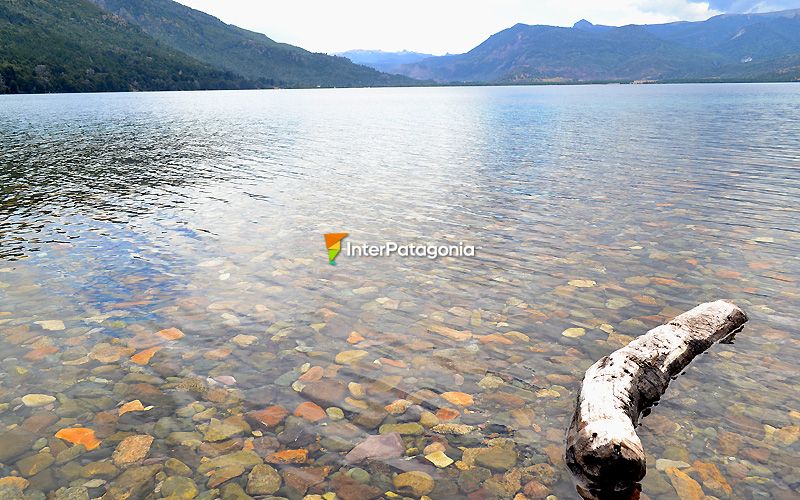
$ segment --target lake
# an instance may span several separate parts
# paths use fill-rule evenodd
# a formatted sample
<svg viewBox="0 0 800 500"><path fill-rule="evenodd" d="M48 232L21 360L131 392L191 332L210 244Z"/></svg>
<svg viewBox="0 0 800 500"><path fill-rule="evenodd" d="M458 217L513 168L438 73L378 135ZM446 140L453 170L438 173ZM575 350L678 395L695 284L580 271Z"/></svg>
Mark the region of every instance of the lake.
<svg viewBox="0 0 800 500"><path fill-rule="evenodd" d="M336 491L340 498L372 498L390 491L434 498L511 498L522 490L531 498L576 498L575 489L561 456L582 373L596 360L698 303L727 297L745 310L751 319L734 343L713 346L680 376L638 430L649 458L643 498L689 498L693 487L717 498L797 499L800 486L800 287L800 86L791 84L712 85L656 85L303 90L73 95L0 96L0 478L0 487L48 493L70 486L93 497L125 491L215 495L260 494L293 498ZM343 244L474 245L475 256L339 256L329 265L325 233L348 233Z"/></svg>

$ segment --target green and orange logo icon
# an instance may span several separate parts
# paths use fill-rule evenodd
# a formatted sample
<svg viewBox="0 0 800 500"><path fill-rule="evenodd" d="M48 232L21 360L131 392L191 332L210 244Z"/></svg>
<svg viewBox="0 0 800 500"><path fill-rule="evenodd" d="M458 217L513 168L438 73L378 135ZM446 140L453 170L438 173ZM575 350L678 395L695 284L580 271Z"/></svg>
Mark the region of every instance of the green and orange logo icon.
<svg viewBox="0 0 800 500"><path fill-rule="evenodd" d="M330 265L336 265L335 259L341 251L341 243L343 239L347 237L350 233L330 233L324 234L325 242L326 246L328 250L328 257Z"/></svg>

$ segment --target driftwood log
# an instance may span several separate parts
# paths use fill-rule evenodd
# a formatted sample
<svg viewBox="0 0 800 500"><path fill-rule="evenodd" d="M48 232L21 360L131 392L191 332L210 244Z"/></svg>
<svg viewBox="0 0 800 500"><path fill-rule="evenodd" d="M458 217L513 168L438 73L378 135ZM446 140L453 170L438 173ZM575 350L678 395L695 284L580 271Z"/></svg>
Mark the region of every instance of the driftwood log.
<svg viewBox="0 0 800 500"><path fill-rule="evenodd" d="M640 413L657 402L666 390L671 379L679 375L693 359L718 341L725 339L740 330L747 320L746 314L731 302L720 300L714 302L704 303L635 339L626 346L601 359L585 372L574 416L567 433L566 446L566 463L575 477L579 493L586 498L626 498L624 492L632 491L645 475L646 469L645 453L635 430Z"/></svg>

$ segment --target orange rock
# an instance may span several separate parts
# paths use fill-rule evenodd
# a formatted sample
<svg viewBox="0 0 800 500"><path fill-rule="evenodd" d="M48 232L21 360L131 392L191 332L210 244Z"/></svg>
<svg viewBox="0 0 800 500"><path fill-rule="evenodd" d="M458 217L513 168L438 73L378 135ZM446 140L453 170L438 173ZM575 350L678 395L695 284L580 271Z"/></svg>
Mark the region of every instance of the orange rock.
<svg viewBox="0 0 800 500"><path fill-rule="evenodd" d="M522 407L526 404L526 400L519 396L504 392L491 392L487 393L484 393L483 398L488 401L493 402L499 405L510 408Z"/></svg>
<svg viewBox="0 0 800 500"><path fill-rule="evenodd" d="M670 286L674 286L679 284L679 282L673 279L664 278L658 277L653 277L652 279L651 277L651 282L658 285Z"/></svg>
<svg viewBox="0 0 800 500"><path fill-rule="evenodd" d="M435 344L431 343L431 342L419 339L415 339L405 344L405 347L414 351L426 351L435 347Z"/></svg>
<svg viewBox="0 0 800 500"><path fill-rule="evenodd" d="M305 463L307 459L308 450L304 449L289 449L287 450L278 451L270 454L266 457L266 461L270 463L280 464Z"/></svg>
<svg viewBox="0 0 800 500"><path fill-rule="evenodd" d="M494 343L498 343L508 345L510 345L514 342L510 339L497 334L488 334L490 335L481 336L478 341L482 344Z"/></svg>
<svg viewBox="0 0 800 500"><path fill-rule="evenodd" d="M39 361L51 354L56 354L59 350L56 346L45 346L38 348L34 349L25 354L23 357L26 361Z"/></svg>
<svg viewBox="0 0 800 500"><path fill-rule="evenodd" d="M395 360L387 358L379 358L379 361L383 364L398 368L407 368L407 366L405 362L401 360Z"/></svg>
<svg viewBox="0 0 800 500"><path fill-rule="evenodd" d="M0 478L0 487L5 486L10 486L18 488L19 490L23 490L28 487L29 481L21 477L15 476L9 476Z"/></svg>
<svg viewBox="0 0 800 500"><path fill-rule="evenodd" d="M69 346L76 346L84 344L86 341L86 337L82 336L77 336L79 337L72 337L68 338L63 341L63 344Z"/></svg>
<svg viewBox="0 0 800 500"><path fill-rule="evenodd" d="M96 449L102 442L96 438L94 430L87 428L66 428L58 431L54 436L76 445L81 444L89 451Z"/></svg>
<svg viewBox="0 0 800 500"><path fill-rule="evenodd" d="M439 420L444 421L449 421L459 417L460 413L458 410L449 408L441 408L436 411L436 415Z"/></svg>
<svg viewBox="0 0 800 500"><path fill-rule="evenodd" d="M563 446L553 444L546 446L543 450L552 464L559 467L564 466Z"/></svg>
<svg viewBox="0 0 800 500"><path fill-rule="evenodd" d="M95 347L89 355L92 358L103 363L112 363L117 362L121 357L128 356L133 353L134 349L132 348L104 343L95 345Z"/></svg>
<svg viewBox="0 0 800 500"><path fill-rule="evenodd" d="M232 352L231 348L224 347L213 349L208 351L204 353L203 357L210 360L220 360L224 359L229 356Z"/></svg>
<svg viewBox="0 0 800 500"><path fill-rule="evenodd" d="M183 332L176 328L172 327L172 328L165 329L158 332L155 334L166 340L170 340L170 341L182 339L185 336Z"/></svg>
<svg viewBox="0 0 800 500"><path fill-rule="evenodd" d="M428 455L437 452L445 452L447 448L445 444L440 442L434 442L424 448L423 454Z"/></svg>
<svg viewBox="0 0 800 500"><path fill-rule="evenodd" d="M131 359L133 362L139 365L146 365L155 354L157 352L163 348L161 347L151 347L153 348L146 349L132 356Z"/></svg>
<svg viewBox="0 0 800 500"><path fill-rule="evenodd" d="M145 434L141 435L135 435L127 437L119 443L112 456L113 463L119 467L125 467L141 461L145 459L149 453L152 444L155 439L151 436Z"/></svg>
<svg viewBox="0 0 800 500"><path fill-rule="evenodd" d="M452 404L460 406L469 406L474 404L474 400L472 396L468 394L461 392L445 392L440 396Z"/></svg>
<svg viewBox="0 0 800 500"><path fill-rule="evenodd" d="M359 333L355 331L354 331L349 334L349 335L347 339L347 342L351 344L355 344L364 340L366 339Z"/></svg>
<svg viewBox="0 0 800 500"><path fill-rule="evenodd" d="M320 366L313 366L305 373L300 376L298 380L305 382L311 382L321 380L324 374L324 369Z"/></svg>
<svg viewBox="0 0 800 500"><path fill-rule="evenodd" d="M699 474L704 485L714 491L723 491L728 495L732 495L732 488L715 464L696 461L691 465Z"/></svg>
<svg viewBox="0 0 800 500"><path fill-rule="evenodd" d="M658 301L654 298L650 296L644 295L638 295L640 296L635 296L634 299L635 300L643 304L650 305L658 305Z"/></svg>
<svg viewBox="0 0 800 500"><path fill-rule="evenodd" d="M748 448L742 451L742 455L751 460L757 461L763 463L768 463L769 459L771 453L769 449L765 448Z"/></svg>
<svg viewBox="0 0 800 500"><path fill-rule="evenodd" d="M392 415L399 415L404 413L413 403L412 401L404 399L397 399L383 408Z"/></svg>
<svg viewBox="0 0 800 500"><path fill-rule="evenodd" d="M434 325L428 326L428 330L456 341L462 342L471 339L473 335L470 331L461 331L441 325Z"/></svg>
<svg viewBox="0 0 800 500"><path fill-rule="evenodd" d="M285 419L288 414L287 410L281 406L272 406L262 410L255 411L248 413L248 419L257 421L259 423L269 428L274 427L281 423Z"/></svg>
<svg viewBox="0 0 800 500"><path fill-rule="evenodd" d="M716 272L717 277L724 279L736 279L741 277L741 272L736 271L732 270L720 270Z"/></svg>
<svg viewBox="0 0 800 500"><path fill-rule="evenodd" d="M118 415L121 416L126 413L130 412L139 411L144 411L144 407L140 400L135 400L124 404L119 408Z"/></svg>
<svg viewBox="0 0 800 500"><path fill-rule="evenodd" d="M680 500L704 500L706 497L700 484L694 480L685 473L676 468L668 468L666 472L670 479L674 489L677 493Z"/></svg>
<svg viewBox="0 0 800 500"><path fill-rule="evenodd" d="M296 407L294 414L295 416L300 417L311 422L315 422L322 420L326 417L326 412L318 405L312 402L303 402Z"/></svg>

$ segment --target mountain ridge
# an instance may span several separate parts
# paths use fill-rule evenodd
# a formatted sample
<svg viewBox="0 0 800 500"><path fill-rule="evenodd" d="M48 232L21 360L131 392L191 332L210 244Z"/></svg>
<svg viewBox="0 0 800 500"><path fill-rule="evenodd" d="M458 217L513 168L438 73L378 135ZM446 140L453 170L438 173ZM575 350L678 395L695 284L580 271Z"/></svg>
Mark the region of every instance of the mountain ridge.
<svg viewBox="0 0 800 500"><path fill-rule="evenodd" d="M711 81L723 79L749 81L755 79L790 81L800 78L800 71L793 65L786 66L792 55L800 54L800 8L763 14L727 14L696 22L683 21L661 24L613 26L595 25L584 19L574 24L572 28L519 23L495 34L465 54L434 57L400 67L399 73L415 78L430 79L442 83L533 83L654 80L661 81Z"/></svg>
<svg viewBox="0 0 800 500"><path fill-rule="evenodd" d="M183 90L261 87L265 82L250 81L239 75L208 66L178 51L162 46L135 27L129 26L88 2L72 0L27 0L23 2L0 2L0 93L19 93L166 90Z"/></svg>
<svg viewBox="0 0 800 500"><path fill-rule="evenodd" d="M279 86L288 87L338 87L407 85L415 83L402 76L386 75L372 68L355 64L346 58L310 52L302 48L274 41L266 35L228 24L211 15L170 0L89 0L105 10L119 16L138 27L158 41L175 48L204 63L254 79L269 79Z"/></svg>
<svg viewBox="0 0 800 500"><path fill-rule="evenodd" d="M277 42L264 35L226 24L214 17L169 0L0 0L0 93L22 93L237 89L285 87L289 88L390 86L421 84L404 76L390 75L356 64L345 58L313 53L300 48Z"/></svg>
<svg viewBox="0 0 800 500"><path fill-rule="evenodd" d="M334 55L347 58L355 63L367 66L383 72L392 74L396 72L402 65L414 63L429 57L435 57L435 55L404 50L402 51L391 51L360 49L334 53Z"/></svg>

